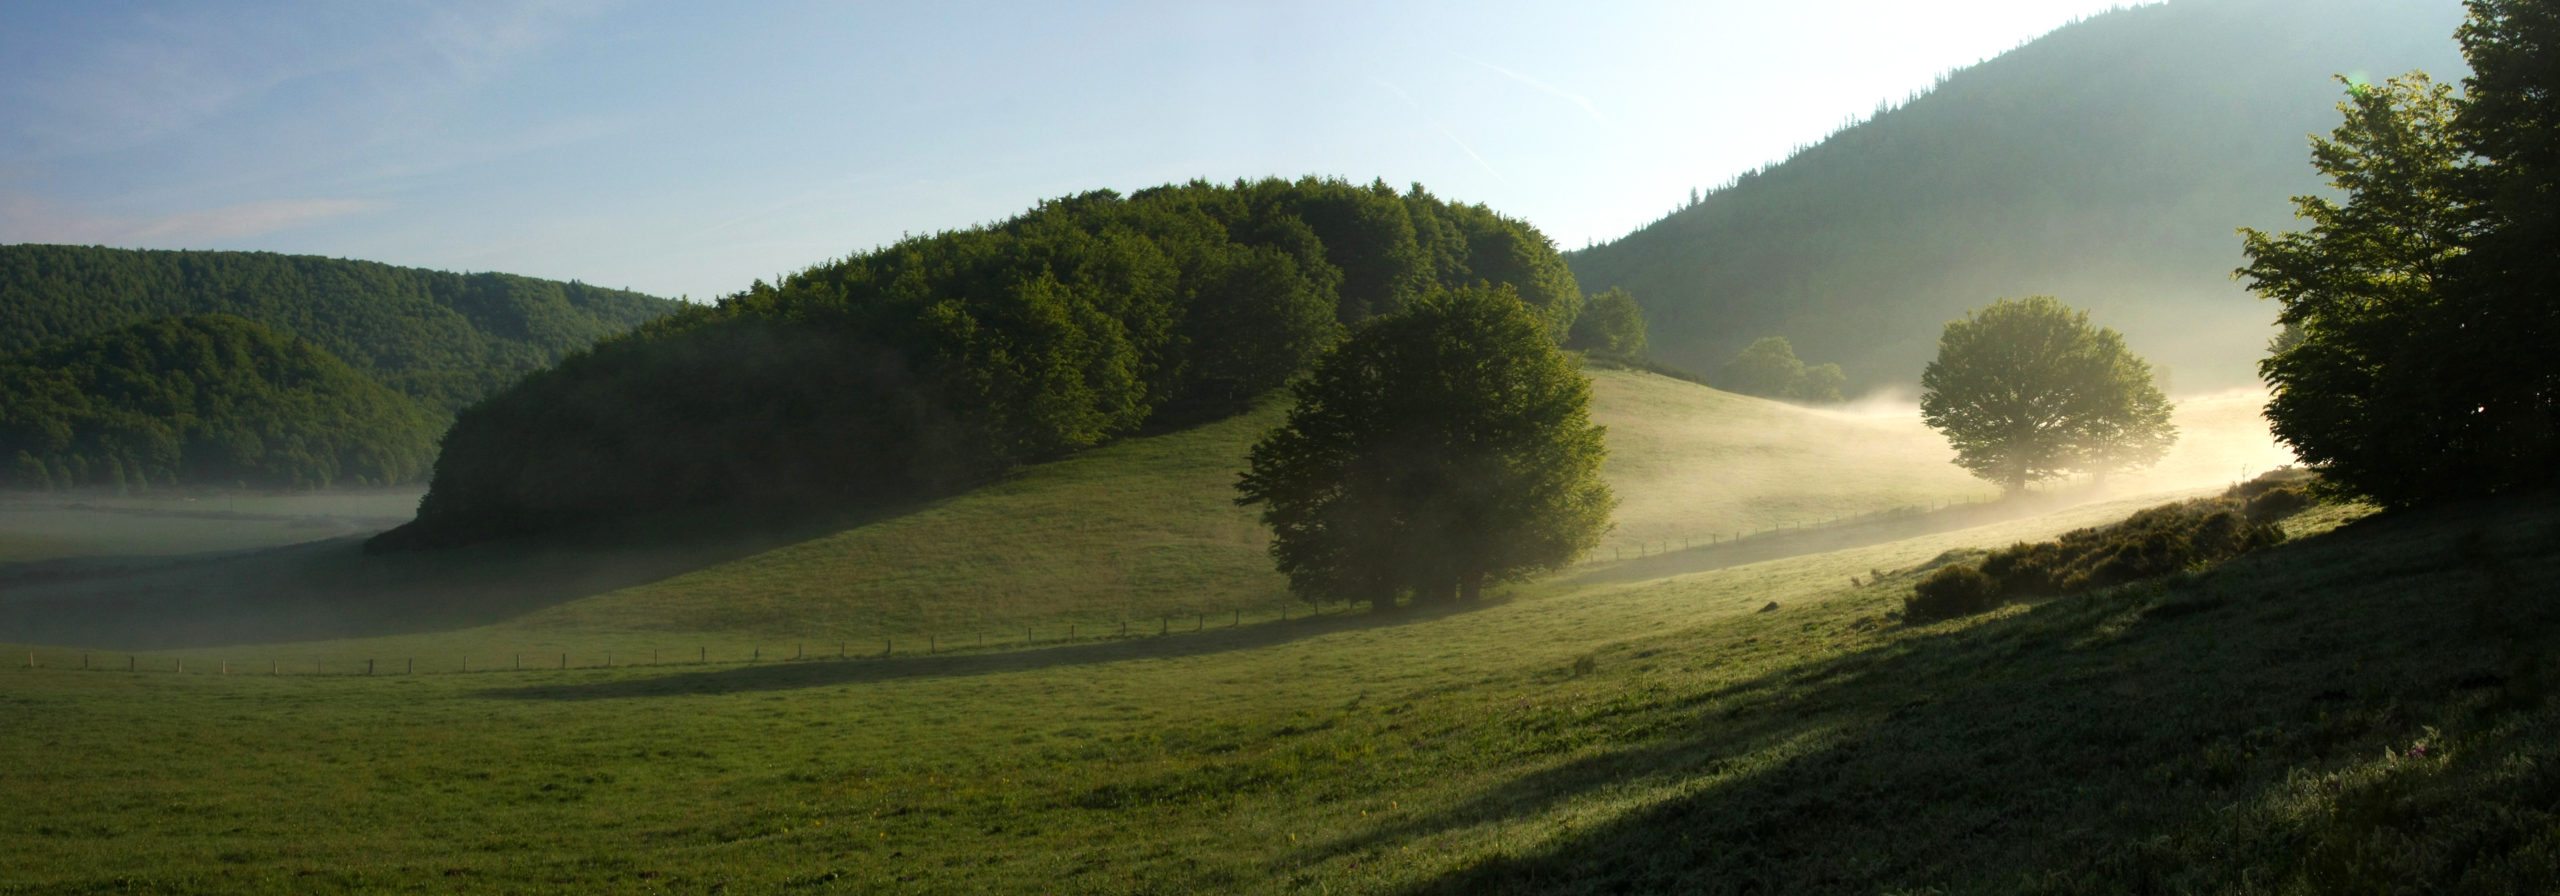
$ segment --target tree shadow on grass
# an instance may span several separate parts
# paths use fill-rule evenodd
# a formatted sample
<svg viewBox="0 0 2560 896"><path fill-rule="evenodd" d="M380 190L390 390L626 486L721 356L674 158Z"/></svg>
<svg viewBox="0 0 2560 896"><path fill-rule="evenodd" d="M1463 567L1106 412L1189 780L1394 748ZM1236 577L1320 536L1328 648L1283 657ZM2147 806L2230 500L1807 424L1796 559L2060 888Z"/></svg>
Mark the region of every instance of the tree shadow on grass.
<svg viewBox="0 0 2560 896"><path fill-rule="evenodd" d="M859 511L745 517L709 512L678 518L648 518L614 529L497 541L439 550L367 554L363 537L343 537L273 548L168 557L83 558L0 565L0 641L149 650L428 633L486 625L580 598L650 583L914 511L928 504Z"/></svg>
<svg viewBox="0 0 2560 896"><path fill-rule="evenodd" d="M1650 707L1646 739L1588 753L1496 786L1428 818L1396 820L1297 854L1290 865L1458 848L1494 833L1538 838L1539 822L1570 806L1634 805L1618 815L1485 858L1409 888L1414 892L1868 892L1930 888L1954 892L2166 892L2231 890L2245 868L2264 886L2320 867L2304 855L2304 839L2328 835L2265 808L2304 771L2330 770L2404 748L2428 726L2482 725L2479 706L2513 674L2491 668L2513 626L2481 626L2466 609L2490 587L2448 548L2403 525L2290 544L2173 588L2145 587L2042 603L2021 614L1939 633L1925 631L1702 695L1667 695ZM2431 828L2415 809L2385 845L2436 836L2476 838L2440 850L2448 863L2531 853L2505 837L2548 823L2549 811L2509 819L2497 804L2472 811L2508 829ZM2560 573L2548 532L2503 541L2519 558L2509 587L2548 594ZM2485 781L2508 754L2487 750L2446 762ZM2504 798L2495 782L2473 792Z"/></svg>
<svg viewBox="0 0 2560 896"><path fill-rule="evenodd" d="M1497 597L1464 604L1446 604L1308 617L1236 627L1166 635L1130 637L1022 650L775 662L738 667L563 685L545 685L482 691L477 696L508 699L562 701L727 694L826 687L923 678L952 678L1134 661L1172 659L1270 647L1340 632L1393 627L1469 613L1508 603L1508 598Z"/></svg>

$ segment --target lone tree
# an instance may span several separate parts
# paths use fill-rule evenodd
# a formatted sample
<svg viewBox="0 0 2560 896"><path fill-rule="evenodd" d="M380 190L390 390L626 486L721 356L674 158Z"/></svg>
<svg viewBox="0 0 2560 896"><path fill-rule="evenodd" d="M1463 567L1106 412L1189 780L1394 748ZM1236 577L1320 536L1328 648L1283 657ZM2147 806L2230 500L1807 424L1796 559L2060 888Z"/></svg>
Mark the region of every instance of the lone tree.
<svg viewBox="0 0 2560 896"><path fill-rule="evenodd" d="M2103 473L2150 465L2176 440L2169 402L2153 383L2148 363L2127 351L2118 332L2090 326L2086 314L2047 296L1999 301L1945 327L1938 357L1923 371L1923 420L1949 437L1960 466L2015 493L2032 482L2072 472Z"/></svg>
<svg viewBox="0 0 2560 896"><path fill-rule="evenodd" d="M1275 535L1270 553L1302 597L1363 600L1383 609L1408 592L1418 601L1474 600L1488 581L1511 581L1561 566L1596 545L1616 500L1597 474L1605 453L1601 429L1587 419L1589 383L1552 341L1545 324L1509 287L1474 288L1434 294L1362 327L1293 388L1296 405L1284 423L1257 443L1238 485L1241 505L1257 505Z"/></svg>

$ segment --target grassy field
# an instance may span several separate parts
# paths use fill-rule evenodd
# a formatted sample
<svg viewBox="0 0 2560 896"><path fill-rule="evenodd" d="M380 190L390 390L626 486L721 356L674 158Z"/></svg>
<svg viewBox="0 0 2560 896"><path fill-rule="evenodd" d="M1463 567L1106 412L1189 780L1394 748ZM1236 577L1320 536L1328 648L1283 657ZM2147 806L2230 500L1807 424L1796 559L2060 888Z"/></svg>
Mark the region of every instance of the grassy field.
<svg viewBox="0 0 2560 896"><path fill-rule="evenodd" d="M1245 447L1274 415L1125 442L963 497L858 522L686 545L363 556L342 540L220 557L34 563L0 567L0 610L14 633L80 614L157 613L166 642L111 653L11 635L0 708L0 892L1204 892L2509 892L2560 888L2560 711L2550 702L2560 506L2522 501L2382 519L2331 507L2289 522L2295 541L2213 572L1915 628L1897 618L1913 580L1964 552L2115 519L2164 495L2103 500L2066 488L2041 501L1988 504L1896 415L1803 411L1631 373L1598 374L1625 527L1660 533L1646 556L1593 563L1458 612L1292 614L1263 562L1259 529L1225 495ZM2164 490L2257 461L2247 396L2187 403L2189 471L2118 486ZM1682 527L1759 529L1856 517L1664 551ZM1026 619L1044 646L1016 650Z"/></svg>
<svg viewBox="0 0 2560 896"><path fill-rule="evenodd" d="M1271 569L1253 511L1232 505L1232 483L1253 440L1279 420L1277 408L1177 433L1127 440L957 498L849 524L669 545L491 545L424 555L364 557L351 538L238 556L98 561L0 569L0 639L138 652L196 647L196 662L328 668L371 658L416 659L430 669L513 664L521 654L581 665L651 656L883 650L895 646L1005 644L1150 630L1263 620L1304 613ZM1982 499L1989 492L1945 463L1946 449L1913 421L1808 410L1730 395L1650 374L1595 370L1596 416L1611 429L1608 475L1625 502L1603 557L1661 551L1672 539L1706 540L1900 507Z"/></svg>
<svg viewBox="0 0 2560 896"><path fill-rule="evenodd" d="M241 890L1170 892L1813 891L2083 892L2091 889L2286 892L2549 889L2560 843L2560 746L2544 646L2554 629L2542 596L2560 586L2560 515L2544 502L2347 525L2336 511L2304 522L2305 539L2208 574L1915 629L1891 621L1907 582L1945 550L2003 543L2123 514L2131 501L1875 546L1633 583L1527 588L1471 613L1330 617L1228 631L995 655L663 669L324 678L17 670L0 693L12 736L0 739L0 887L43 893ZM1848 576L1876 567L1900 571L1883 584L1850 587Z"/></svg>

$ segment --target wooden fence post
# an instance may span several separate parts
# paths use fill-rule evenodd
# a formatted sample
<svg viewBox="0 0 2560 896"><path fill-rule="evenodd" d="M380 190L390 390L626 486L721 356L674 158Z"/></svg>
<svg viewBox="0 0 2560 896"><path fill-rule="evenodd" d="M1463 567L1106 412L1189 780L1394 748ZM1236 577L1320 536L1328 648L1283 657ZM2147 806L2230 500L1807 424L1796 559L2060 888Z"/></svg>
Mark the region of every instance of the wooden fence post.
<svg viewBox="0 0 2560 896"><path fill-rule="evenodd" d="M375 660L369 658L366 662L366 672L365 674L369 676L374 674L375 664Z"/></svg>
<svg viewBox="0 0 2560 896"><path fill-rule="evenodd" d="M406 670L404 674L415 675L414 668L415 663L414 658L408 658L406 662Z"/></svg>
<svg viewBox="0 0 2560 896"><path fill-rule="evenodd" d="M560 655L560 661L559 668L565 670L568 666L568 654L564 652Z"/></svg>

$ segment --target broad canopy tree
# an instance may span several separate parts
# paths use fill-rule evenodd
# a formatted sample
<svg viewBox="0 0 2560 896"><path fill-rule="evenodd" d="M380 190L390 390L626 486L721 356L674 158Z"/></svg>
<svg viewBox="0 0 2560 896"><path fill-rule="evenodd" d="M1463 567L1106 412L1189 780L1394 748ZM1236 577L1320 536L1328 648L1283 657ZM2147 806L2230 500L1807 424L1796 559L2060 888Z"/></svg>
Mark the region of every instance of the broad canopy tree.
<svg viewBox="0 0 2560 896"><path fill-rule="evenodd" d="M2129 352L2116 331L2091 326L2086 315L2048 296L2003 300L1947 325L1941 337L1939 356L1923 370L1923 420L1946 435L1958 454L1956 464L2015 493L2034 482L2074 472L2103 473L2155 463L2176 440L2169 402L2153 383L2149 363Z"/></svg>
<svg viewBox="0 0 2560 896"><path fill-rule="evenodd" d="M1383 609L1408 592L1417 600L1474 600L1485 585L1560 567L1596 545L1616 501L1598 473L1604 454L1601 429L1588 419L1589 382L1552 340L1544 321L1508 287L1475 287L1431 294L1402 311L1364 325L1293 388L1296 405L1285 422L1258 443L1238 484L1240 505L1257 506L1274 534L1272 556L1295 592L1309 599L1360 599Z"/></svg>

